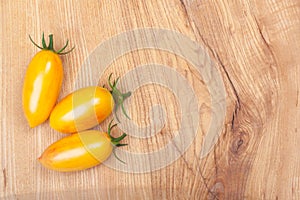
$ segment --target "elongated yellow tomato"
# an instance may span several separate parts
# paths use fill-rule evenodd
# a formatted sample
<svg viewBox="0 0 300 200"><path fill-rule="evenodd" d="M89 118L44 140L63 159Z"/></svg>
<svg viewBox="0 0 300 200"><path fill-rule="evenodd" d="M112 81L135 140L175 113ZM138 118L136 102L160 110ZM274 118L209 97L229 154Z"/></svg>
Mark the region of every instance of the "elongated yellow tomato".
<svg viewBox="0 0 300 200"><path fill-rule="evenodd" d="M63 72L62 63L58 55L50 51L46 50L42 50L34 57L29 65L25 78L23 90L23 109L26 117L29 123L30 127L34 127L42 123L47 120L57 100L60 90L62 83L63 76Z"/></svg>
<svg viewBox="0 0 300 200"><path fill-rule="evenodd" d="M27 69L24 81L22 98L23 110L30 127L34 127L42 123L47 120L58 98L62 83L63 77L63 69L62 62L58 54L61 54L61 50L57 52L53 50L53 35L49 35L49 44L48 48L45 44L44 34L43 36L43 48L38 46L42 50L35 55L32 59ZM31 38L30 38L32 42L36 45ZM67 44L62 50L66 47L68 43Z"/></svg>
<svg viewBox="0 0 300 200"><path fill-rule="evenodd" d="M90 86L92 87L83 88L76 91L70 94L61 100L55 107L52 112L50 116L50 126L54 129L61 132L66 133L72 133L77 132L88 129L94 126L101 122L110 115L112 111L114 106L114 102L113 98L111 94L107 89L95 86Z"/></svg>
<svg viewBox="0 0 300 200"><path fill-rule="evenodd" d="M55 107L52 112L50 116L50 126L54 129L63 133L71 133L78 132L89 129L97 125L105 119L110 115L114 108L114 101L118 101L115 103L120 106L120 103L124 111L123 103L124 99L130 96L130 92L125 94L121 94L119 90L116 89L117 82L113 82L115 83L110 85L113 91L111 92L104 88L96 86L93 86L80 89L70 94L61 100ZM109 81L110 84L110 78Z"/></svg>
<svg viewBox="0 0 300 200"><path fill-rule="evenodd" d="M110 156L114 149L114 147L123 146L127 144L121 144L119 143L122 139L126 137L125 133L121 136L119 138L115 138L110 135L110 131L115 125L111 126L111 122L107 133L91 130L73 134L58 141L49 146L43 153L39 159L40 163L49 169L66 172L71 171L75 171L82 170L93 167L103 162Z"/></svg>

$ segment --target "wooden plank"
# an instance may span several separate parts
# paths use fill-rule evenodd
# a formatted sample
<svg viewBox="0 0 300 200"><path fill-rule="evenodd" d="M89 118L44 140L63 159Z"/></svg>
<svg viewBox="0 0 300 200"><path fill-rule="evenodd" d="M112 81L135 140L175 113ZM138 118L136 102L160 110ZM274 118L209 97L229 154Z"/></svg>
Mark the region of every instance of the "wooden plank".
<svg viewBox="0 0 300 200"><path fill-rule="evenodd" d="M300 192L299 125L300 112L298 102L299 95L300 53L299 37L300 33L300 4L298 0L268 1L188 1L173 0L129 1L118 0L90 1L26 0L28 1L1 1L1 77L0 128L1 132L0 143L1 164L0 183L0 198L41 199L88 199L111 198L129 199L133 198L156 199L300 199ZM202 77L188 61L181 57L162 50L146 49L131 52L115 60L99 79L99 85L105 83L110 71L118 75L123 75L141 65L156 63L170 67L180 73L196 92L198 103L202 105L198 133L192 144L182 156L170 165L158 170L139 174L121 172L103 165L84 171L72 173L57 173L44 168L35 160L49 144L65 136L51 129L47 122L34 129L29 128L23 115L21 98L23 80L27 65L37 50L28 39L28 33L38 42L43 32L54 34L55 47L60 48L68 38L71 45L76 45L76 49L70 54L62 57L65 77L60 99L72 91L84 61L100 44L115 35L132 29L151 27L173 30L182 34L204 46L216 64L216 68L222 76L226 90L226 116L221 136L211 152L204 159L199 159L203 141L211 122L211 97ZM175 132L180 129L180 107L172 91L158 85L147 85L136 90L127 105L133 119L140 127L151 124L149 109L152 105L159 104L164 106L167 117L163 129L153 137L145 139L130 137L126 140L130 145L124 149L130 152L150 152L160 149L176 136ZM87 84L92 82L88 70L85 74ZM100 125L104 130L109 120ZM157 162L164 162L163 158Z"/></svg>
<svg viewBox="0 0 300 200"><path fill-rule="evenodd" d="M210 48L212 53L226 72L238 97L237 108L233 114L233 129L226 134L229 143L225 144L227 139L220 141L222 147L229 146L229 151L225 160L219 163L221 169L216 175L218 182L224 186L225 190L220 193L227 199L241 199L246 198L255 199L259 198L268 199L299 199L298 181L300 172L297 163L296 153L299 148L296 144L300 140L297 131L299 124L298 90L299 80L299 44L295 39L300 36L299 15L299 1L293 1L258 1L254 2L240 1L229 3L221 1L212 3L213 2L192 1L184 4L187 8L188 16L195 25L194 29L205 44ZM216 157L223 157L225 152L221 151L216 154ZM209 179L209 185L213 185L213 181Z"/></svg>

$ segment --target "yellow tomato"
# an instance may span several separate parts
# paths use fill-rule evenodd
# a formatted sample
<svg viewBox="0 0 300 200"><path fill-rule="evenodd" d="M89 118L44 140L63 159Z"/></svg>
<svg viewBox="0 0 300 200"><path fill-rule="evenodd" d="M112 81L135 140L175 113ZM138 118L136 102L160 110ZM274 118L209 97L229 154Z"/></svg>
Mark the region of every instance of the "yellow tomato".
<svg viewBox="0 0 300 200"><path fill-rule="evenodd" d="M63 69L62 62L59 56L61 54L61 50L57 52L53 50L53 36L49 35L50 40L48 48L45 44L44 35L43 36L43 48L38 46L42 50L35 55L32 59L27 69L24 81L22 98L23 110L30 126L30 127L34 127L42 123L47 120L58 98L62 83L63 77ZM30 38L32 42L36 45L31 38ZM62 50L68 45L66 45Z"/></svg>
<svg viewBox="0 0 300 200"><path fill-rule="evenodd" d="M121 136L119 138L115 138L110 135L111 128L113 128L115 125L111 127L111 123L110 122L109 128L107 133L94 130L86 131L80 133L76 133L62 139L56 142L51 145L46 149L38 160L43 165L47 168L52 170L68 172L69 171L76 171L85 169L93 167L103 162L110 156L114 149L114 147L123 146L127 144L121 144L119 143L122 139L126 137L125 133Z"/></svg>
<svg viewBox="0 0 300 200"><path fill-rule="evenodd" d="M121 105L124 113L127 116L123 106L123 100L130 96L130 92L123 94L116 88L117 80L112 85L110 82L110 75L109 80L109 84L112 90L111 92L104 88L96 86L93 86L80 89L70 94L61 100L55 107L51 113L50 118L50 126L54 129L63 133L71 133L78 132L89 129L97 125L109 116L113 110L116 103L116 106Z"/></svg>
<svg viewBox="0 0 300 200"><path fill-rule="evenodd" d="M112 111L114 106L114 102L113 98L111 94L107 89L95 86L90 87L82 88L70 94L61 100L55 107L52 112L50 116L50 126L54 129L61 132L66 133L72 133L77 132L91 128L95 126L106 118L110 115Z"/></svg>

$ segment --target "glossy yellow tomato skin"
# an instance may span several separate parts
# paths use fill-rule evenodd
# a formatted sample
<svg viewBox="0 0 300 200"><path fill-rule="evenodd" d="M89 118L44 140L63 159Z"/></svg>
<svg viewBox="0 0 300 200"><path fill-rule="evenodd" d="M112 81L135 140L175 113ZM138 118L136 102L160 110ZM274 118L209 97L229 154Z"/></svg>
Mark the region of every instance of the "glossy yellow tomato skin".
<svg viewBox="0 0 300 200"><path fill-rule="evenodd" d="M70 94L61 100L55 107L52 112L50 116L50 126L54 129L60 132L65 133L71 133L78 132L89 129L95 126L101 122L105 119L110 115L112 111L114 106L114 102L113 98L111 94L107 89L95 86L90 87L82 88Z"/></svg>
<svg viewBox="0 0 300 200"><path fill-rule="evenodd" d="M57 54L52 51L48 50L42 50L35 55L32 59L27 69L24 81L22 98L23 110L30 127L34 127L42 123L48 119L51 112L56 102L60 92L63 78L63 69L62 62L60 58Z"/></svg>
<svg viewBox="0 0 300 200"><path fill-rule="evenodd" d="M51 145L46 149L38 160L44 166L49 169L59 171L66 172L82 170L90 168L95 166L101 163L107 159L111 155L113 148L109 135L106 133L93 130L85 131L80 133L76 133L57 141Z"/></svg>

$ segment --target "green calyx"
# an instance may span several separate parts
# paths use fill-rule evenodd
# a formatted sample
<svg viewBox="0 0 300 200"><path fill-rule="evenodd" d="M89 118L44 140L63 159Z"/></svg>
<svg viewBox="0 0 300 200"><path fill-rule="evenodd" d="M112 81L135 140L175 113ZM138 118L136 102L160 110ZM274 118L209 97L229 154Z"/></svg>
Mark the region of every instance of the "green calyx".
<svg viewBox="0 0 300 200"><path fill-rule="evenodd" d="M114 147L113 148L113 153L116 158L116 159L125 164L127 164L119 158L116 154L115 151L116 147L119 147L129 145L127 144L123 144L119 143L128 135L125 133L124 133L119 137L116 138L111 135L111 130L116 126L118 125L116 124L112 125L113 120L111 120L111 122L109 124L107 133L110 138L112 143Z"/></svg>
<svg viewBox="0 0 300 200"><path fill-rule="evenodd" d="M115 114L118 122L119 122L119 119L116 112L117 112L118 108L121 106L122 111L125 116L129 119L131 119L130 118L127 113L124 107L124 103L125 99L126 99L131 96L131 92L123 93L120 92L117 88L117 84L119 80L119 77L115 80L112 82L111 81L112 74L111 73L108 79L108 82L111 89L111 91L110 91L114 99L115 104L114 111Z"/></svg>
<svg viewBox="0 0 300 200"><path fill-rule="evenodd" d="M75 47L76 46L72 47L69 51L64 52L64 51L68 45L69 44L69 40L67 40L67 41L64 47L63 47L59 50L58 51L54 50L53 45L53 34L50 34L49 37L49 43L47 47L45 39L44 34L43 32L42 39L42 47L36 44L33 40L29 34L29 37L31 42L37 47L42 50L48 50L52 51L57 54L62 55L64 55L70 53Z"/></svg>

